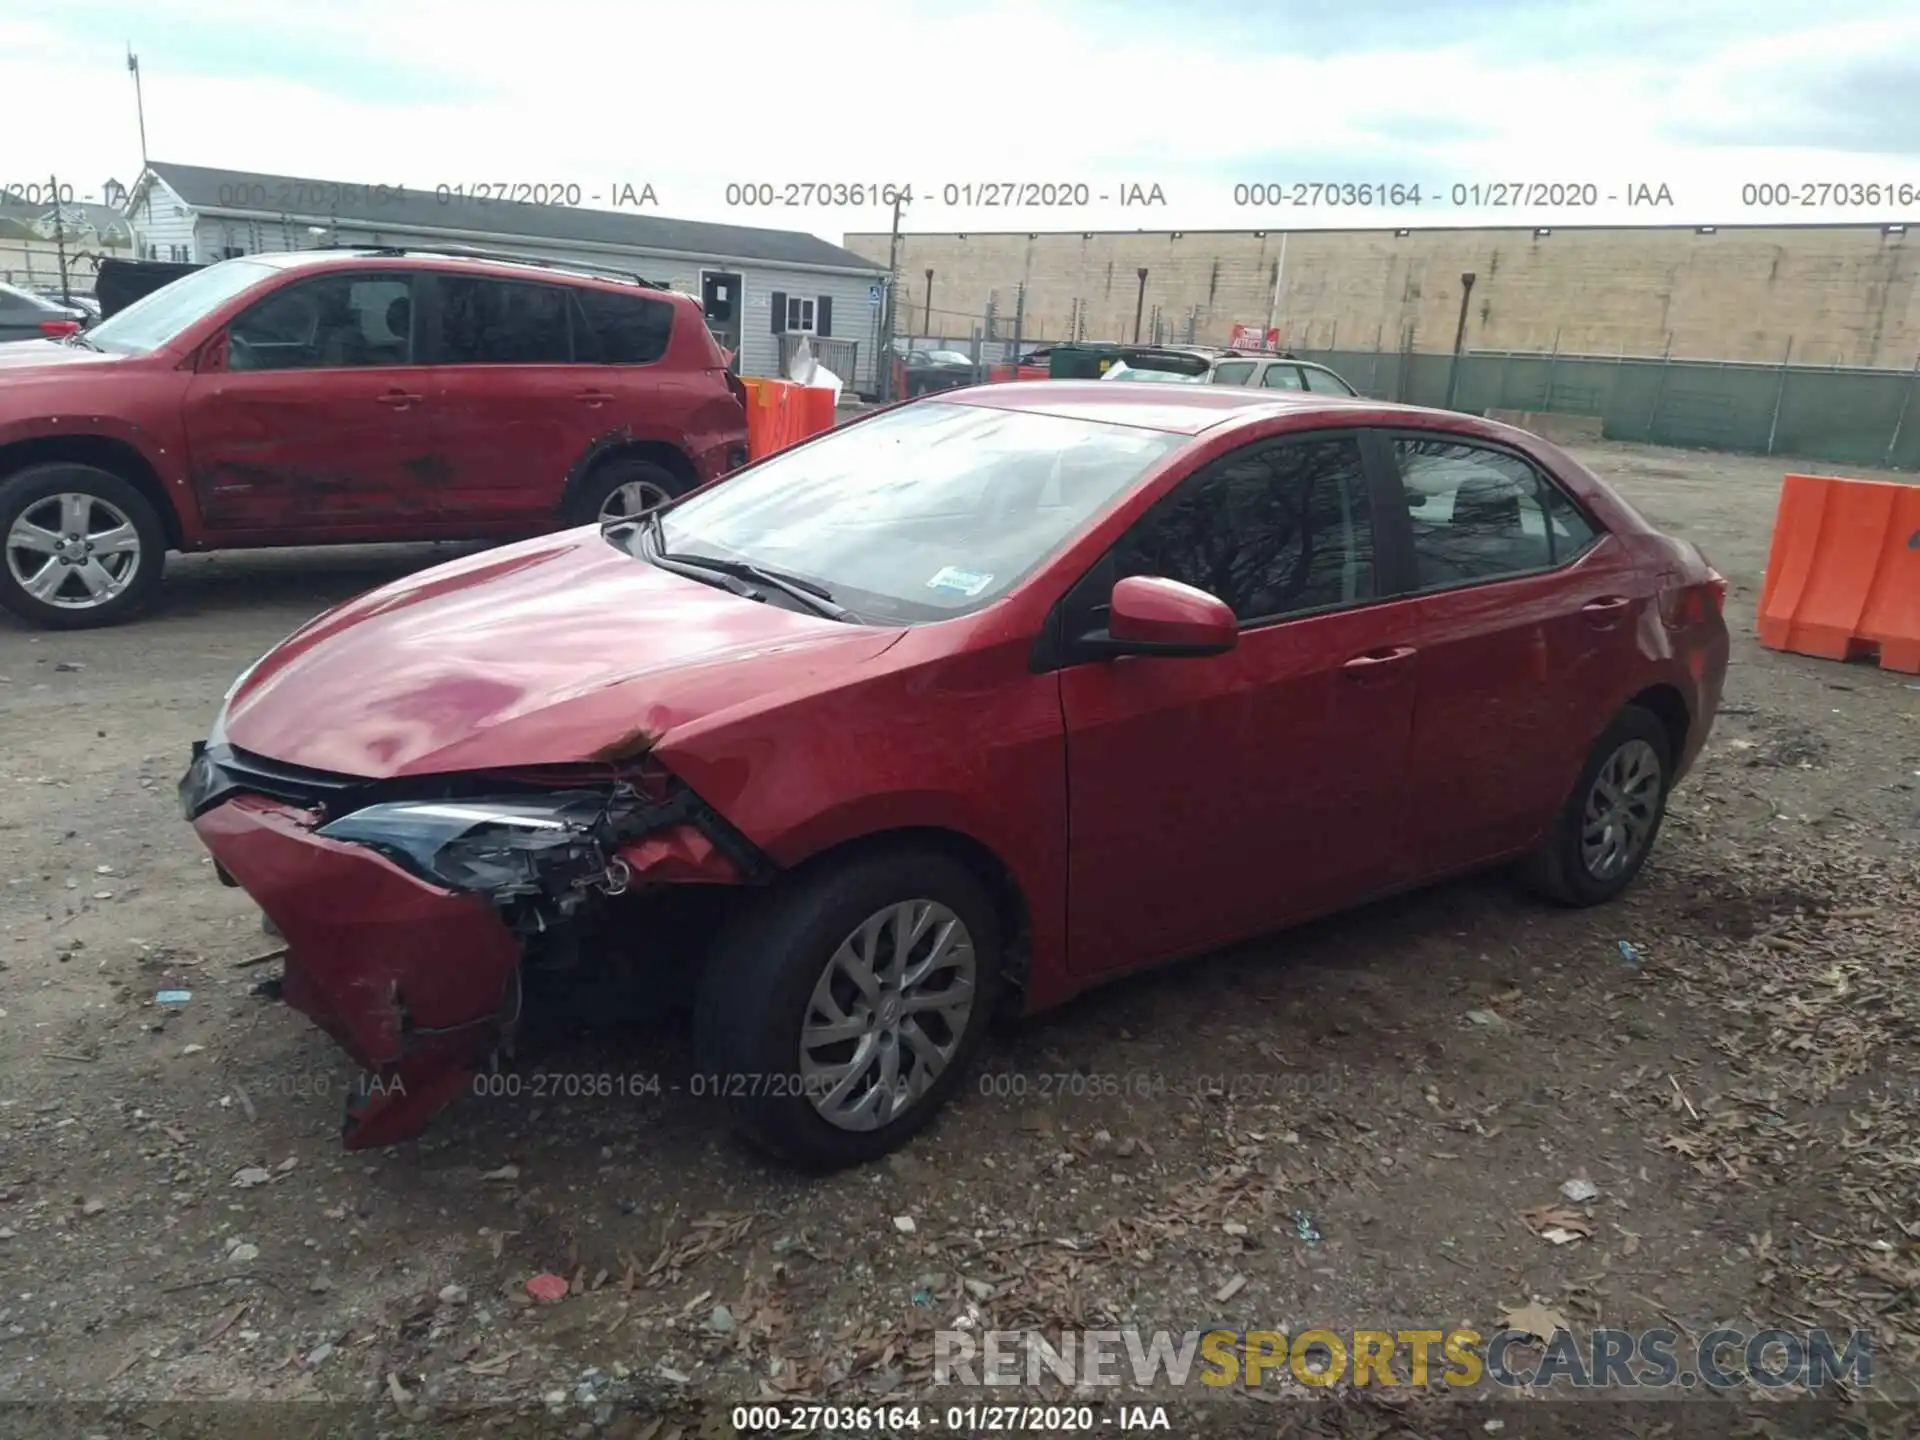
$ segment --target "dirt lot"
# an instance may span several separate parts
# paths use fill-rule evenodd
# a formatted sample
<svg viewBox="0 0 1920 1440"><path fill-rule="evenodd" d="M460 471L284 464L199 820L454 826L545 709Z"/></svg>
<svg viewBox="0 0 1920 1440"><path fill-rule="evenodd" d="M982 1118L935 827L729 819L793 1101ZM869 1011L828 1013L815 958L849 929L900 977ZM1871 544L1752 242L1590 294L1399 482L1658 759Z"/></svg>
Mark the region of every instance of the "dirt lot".
<svg viewBox="0 0 1920 1440"><path fill-rule="evenodd" d="M1736 642L1724 713L1638 888L1616 906L1579 914L1541 908L1497 877L1453 884L1111 988L994 1040L981 1078L908 1153L870 1169L810 1182L771 1169L725 1136L713 1101L686 1095L687 1040L678 1025L584 1039L542 1056L516 1096L463 1098L416 1144L350 1156L336 1142L347 1063L298 1016L248 993L274 967L239 964L269 948L245 896L222 888L175 807L172 786L231 676L319 607L452 552L419 547L201 558L175 564L161 615L121 630L61 637L0 626L0 1398L123 1403L318 1400L380 1406L383 1424L471 1413L525 1432L645 1434L680 1401L909 1395L925 1389L932 1332L972 1310L977 1327L1493 1327L1532 1299L1579 1325L1863 1328L1873 1334L1876 1384L1906 1394L1920 1377L1920 883L1920 698L1910 677L1763 652L1749 636L1781 466L1776 462L1605 445L1584 454L1658 522L1699 542L1732 580ZM559 1076L655 1074L661 1094L578 1099ZM543 1270L575 1279L566 1300L534 1308L522 1285ZM1553 1205L1579 1239L1551 1244L1521 1214ZM1560 1187L1590 1180L1598 1198L1569 1206Z"/></svg>

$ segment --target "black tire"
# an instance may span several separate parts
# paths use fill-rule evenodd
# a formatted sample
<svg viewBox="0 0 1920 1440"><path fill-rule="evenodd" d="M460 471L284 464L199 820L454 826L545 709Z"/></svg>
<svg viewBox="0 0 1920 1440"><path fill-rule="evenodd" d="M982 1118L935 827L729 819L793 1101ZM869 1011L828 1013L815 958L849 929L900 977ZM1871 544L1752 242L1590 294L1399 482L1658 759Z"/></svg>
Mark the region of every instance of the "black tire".
<svg viewBox="0 0 1920 1440"><path fill-rule="evenodd" d="M1564 906L1583 907L1609 902L1625 890L1638 875L1656 844L1673 778L1672 742L1660 718L1637 705L1626 706L1595 744L1545 843L1521 865L1521 878L1538 893ZM1658 789L1651 801L1651 825L1642 843L1618 872L1596 876L1583 855L1583 828L1586 803L1603 769L1623 748L1643 742L1659 761Z"/></svg>
<svg viewBox="0 0 1920 1440"><path fill-rule="evenodd" d="M659 490L667 499L676 498L691 488L671 471L656 463L636 458L612 457L599 463L578 482L561 506L560 519L565 526L574 526L595 523L601 518L601 510L611 495L623 486L636 483L647 485Z"/></svg>
<svg viewBox="0 0 1920 1440"><path fill-rule="evenodd" d="M982 884L962 864L930 850L871 852L805 872L759 896L721 930L702 977L695 1015L696 1052L703 1086L727 1096L736 1127L749 1141L788 1163L810 1170L830 1170L871 1160L899 1147L931 1120L969 1071L999 998L1002 951L994 905ZM913 899L935 900L959 917L974 945L975 971L973 1006L950 1060L917 1101L891 1121L869 1130L846 1129L829 1122L791 1079L800 1067L800 1032L814 990L836 950L867 919L892 904Z"/></svg>
<svg viewBox="0 0 1920 1440"><path fill-rule="evenodd" d="M154 507L136 486L107 470L80 463L55 462L28 467L0 482L0 576L0 603L27 622L43 628L76 629L110 626L129 620L152 602L160 584L167 554L166 532ZM54 603L28 591L16 569L33 577L35 561L50 558L11 543L16 522L33 511L35 520L49 514L47 504L56 495L83 495L120 513L132 527L138 542L125 586L107 598L85 606ZM54 597L71 600L80 598L79 578L62 579ZM112 570L120 561L117 555L103 555L98 562ZM91 511L94 525L110 515L104 507Z"/></svg>

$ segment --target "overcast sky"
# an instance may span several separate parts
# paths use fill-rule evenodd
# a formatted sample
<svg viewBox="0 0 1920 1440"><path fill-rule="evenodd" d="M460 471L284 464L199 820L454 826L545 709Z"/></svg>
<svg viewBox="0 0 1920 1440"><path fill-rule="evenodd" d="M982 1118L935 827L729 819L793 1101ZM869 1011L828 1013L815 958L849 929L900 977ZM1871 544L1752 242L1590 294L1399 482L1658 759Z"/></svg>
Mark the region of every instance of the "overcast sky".
<svg viewBox="0 0 1920 1440"><path fill-rule="evenodd" d="M706 0L543 0L535 5L433 0L333 0L302 7L242 0L51 0L10 6L0 22L0 185L19 186L56 171L85 197L109 176L131 183L141 155L126 44L140 55L151 157L322 180L434 186L488 181L581 183L585 195L651 182L664 214L840 233L887 228L885 210L728 209L727 181L909 181L919 195L907 229L1294 228L1373 222L1445 224L1489 218L1451 203L1453 183L1538 179L1594 183L1602 203L1594 212L1502 212L1505 223L1668 222L1916 218L1884 199L1877 209L1743 208L1743 182L1876 182L1920 188L1920 3L1903 0L1253 0ZM1159 183L1166 209L947 210L943 186L997 180L1088 182L1093 195ZM1261 213L1233 205L1235 182L1419 182L1426 200L1417 214L1293 207ZM1629 186L1670 186L1673 209L1626 209Z"/></svg>

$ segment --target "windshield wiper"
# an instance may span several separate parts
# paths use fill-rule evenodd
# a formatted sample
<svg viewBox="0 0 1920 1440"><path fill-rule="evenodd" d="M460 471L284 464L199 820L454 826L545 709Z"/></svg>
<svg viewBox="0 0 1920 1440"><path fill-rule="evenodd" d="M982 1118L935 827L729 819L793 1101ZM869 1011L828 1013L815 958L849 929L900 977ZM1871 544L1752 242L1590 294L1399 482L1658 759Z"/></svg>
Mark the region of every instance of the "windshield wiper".
<svg viewBox="0 0 1920 1440"><path fill-rule="evenodd" d="M105 353L99 346L87 338L79 331L67 337L67 344L82 346L100 353Z"/></svg>
<svg viewBox="0 0 1920 1440"><path fill-rule="evenodd" d="M652 544L652 559L671 568L699 570L776 589L825 617L848 623L859 623L855 613L834 601L831 591L815 581L748 562L669 551L666 547L661 509L657 507L637 518L645 527ZM744 589L734 593L749 594Z"/></svg>
<svg viewBox="0 0 1920 1440"><path fill-rule="evenodd" d="M704 569L777 589L825 617L844 622L855 620L854 613L834 602L830 591L815 582L748 562L657 550L655 558L682 565Z"/></svg>

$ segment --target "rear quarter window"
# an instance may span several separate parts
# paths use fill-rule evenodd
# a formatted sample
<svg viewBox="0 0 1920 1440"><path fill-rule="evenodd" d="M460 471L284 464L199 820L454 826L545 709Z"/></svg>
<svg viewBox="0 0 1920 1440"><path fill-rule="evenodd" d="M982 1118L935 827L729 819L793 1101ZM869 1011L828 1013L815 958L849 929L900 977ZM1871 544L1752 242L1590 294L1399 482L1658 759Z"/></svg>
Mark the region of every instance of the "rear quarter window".
<svg viewBox="0 0 1920 1440"><path fill-rule="evenodd" d="M654 363L666 353L674 321L674 306L668 302L643 296L618 294L594 289L574 290L575 357L581 363L632 365Z"/></svg>

